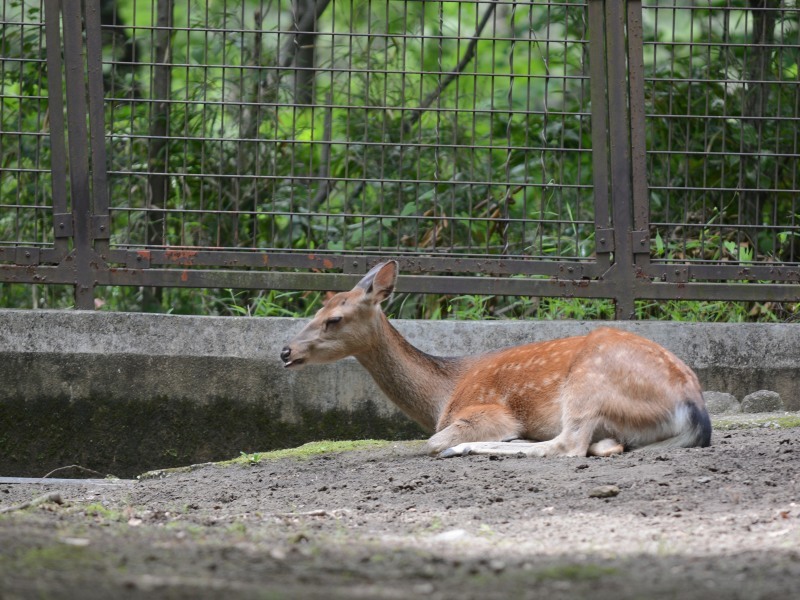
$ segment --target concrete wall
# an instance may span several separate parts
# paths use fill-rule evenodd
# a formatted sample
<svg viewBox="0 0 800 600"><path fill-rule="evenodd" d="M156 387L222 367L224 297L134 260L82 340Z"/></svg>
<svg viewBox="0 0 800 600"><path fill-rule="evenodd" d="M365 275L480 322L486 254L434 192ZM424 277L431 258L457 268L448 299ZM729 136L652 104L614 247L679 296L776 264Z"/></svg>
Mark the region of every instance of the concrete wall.
<svg viewBox="0 0 800 600"><path fill-rule="evenodd" d="M313 439L382 437L395 438L425 437L423 433L392 406L354 359L297 371L284 371L278 356L281 348L304 323L293 319L228 318L68 311L0 311L0 474L40 476L54 468L73 463L126 477L148 469L235 457L242 451L252 452L296 445ZM730 393L738 397L766 388L780 393L787 408L800 411L800 325L704 324L636 322L612 324L655 340L676 353L697 371L705 389ZM436 322L396 321L396 327L423 351L444 355L475 353L525 342L582 334L600 325L596 322Z"/></svg>

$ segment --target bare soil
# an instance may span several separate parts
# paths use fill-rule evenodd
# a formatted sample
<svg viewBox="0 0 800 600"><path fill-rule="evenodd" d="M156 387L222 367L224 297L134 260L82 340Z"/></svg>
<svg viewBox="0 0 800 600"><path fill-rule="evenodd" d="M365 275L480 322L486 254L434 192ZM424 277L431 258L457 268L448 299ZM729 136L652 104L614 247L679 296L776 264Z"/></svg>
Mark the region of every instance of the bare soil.
<svg viewBox="0 0 800 600"><path fill-rule="evenodd" d="M395 443L376 448L299 459L263 460L253 465L206 466L131 483L0 484L0 510L56 490L64 500L0 514L0 599L25 598L429 598L433 599L582 598L769 598L800 598L800 428L762 426L716 431L711 448L631 453L609 459L533 459L474 457L435 459L421 454L422 442Z"/></svg>

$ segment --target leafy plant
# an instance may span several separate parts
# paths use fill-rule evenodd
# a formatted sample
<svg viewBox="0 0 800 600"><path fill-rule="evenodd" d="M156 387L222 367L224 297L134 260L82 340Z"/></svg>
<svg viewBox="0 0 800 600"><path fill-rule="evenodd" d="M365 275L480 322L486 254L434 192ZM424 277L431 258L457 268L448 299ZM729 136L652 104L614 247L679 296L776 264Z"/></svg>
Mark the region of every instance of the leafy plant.
<svg viewBox="0 0 800 600"><path fill-rule="evenodd" d="M240 456L243 461L251 465L255 465L259 463L262 457L261 453L252 453L240 452Z"/></svg>

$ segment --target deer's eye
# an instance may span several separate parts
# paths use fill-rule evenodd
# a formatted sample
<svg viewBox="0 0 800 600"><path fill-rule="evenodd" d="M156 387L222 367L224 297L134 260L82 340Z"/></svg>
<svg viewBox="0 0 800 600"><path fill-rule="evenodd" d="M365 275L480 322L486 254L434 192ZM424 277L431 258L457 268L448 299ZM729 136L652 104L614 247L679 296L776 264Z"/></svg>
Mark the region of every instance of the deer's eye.
<svg viewBox="0 0 800 600"><path fill-rule="evenodd" d="M326 320L325 325L326 329L330 326L338 323L342 321L342 317L340 316L334 316L336 317L331 317Z"/></svg>

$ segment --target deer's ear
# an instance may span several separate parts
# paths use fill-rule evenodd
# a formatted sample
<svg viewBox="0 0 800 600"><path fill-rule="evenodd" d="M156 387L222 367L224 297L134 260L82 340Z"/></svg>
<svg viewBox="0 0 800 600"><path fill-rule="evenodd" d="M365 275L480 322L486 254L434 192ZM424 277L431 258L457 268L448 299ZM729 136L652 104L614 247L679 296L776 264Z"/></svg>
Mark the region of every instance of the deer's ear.
<svg viewBox="0 0 800 600"><path fill-rule="evenodd" d="M382 302L388 298L392 293L396 283L398 271L398 264L395 260L390 262L381 263L372 268L356 286L356 288L362 288L366 293L365 300L377 304Z"/></svg>

